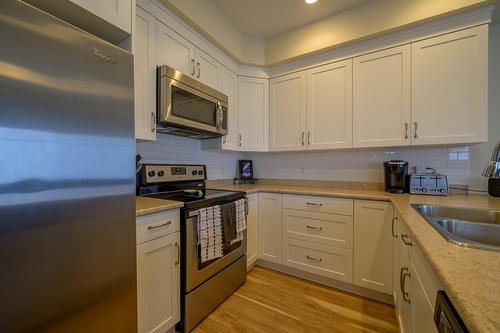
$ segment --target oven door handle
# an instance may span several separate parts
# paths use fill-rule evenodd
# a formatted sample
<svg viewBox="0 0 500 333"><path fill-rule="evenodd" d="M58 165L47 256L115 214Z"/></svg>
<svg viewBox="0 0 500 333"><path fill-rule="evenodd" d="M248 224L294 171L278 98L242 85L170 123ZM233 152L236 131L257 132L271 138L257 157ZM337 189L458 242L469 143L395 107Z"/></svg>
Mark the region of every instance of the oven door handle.
<svg viewBox="0 0 500 333"><path fill-rule="evenodd" d="M188 218L191 218L199 215L199 210L191 210L193 211L188 211ZM245 212L247 216L249 212L248 200L247 197L244 198L245 206Z"/></svg>

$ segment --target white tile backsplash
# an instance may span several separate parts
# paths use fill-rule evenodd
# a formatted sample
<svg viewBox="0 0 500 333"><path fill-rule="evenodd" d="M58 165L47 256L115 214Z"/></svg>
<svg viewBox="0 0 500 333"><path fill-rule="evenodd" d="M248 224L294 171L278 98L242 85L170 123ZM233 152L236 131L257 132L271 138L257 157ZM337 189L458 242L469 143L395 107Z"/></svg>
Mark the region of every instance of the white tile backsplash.
<svg viewBox="0 0 500 333"><path fill-rule="evenodd" d="M269 153L243 153L201 150L201 141L193 139L173 136L164 134L157 134L157 142L137 142L137 152L141 154L144 162L163 163L198 163L207 165L208 179L213 180L234 178L237 173L237 159L252 159L254 163L254 171L257 178L301 179L351 181L384 182L382 162L392 159L401 159L409 162L411 173L418 166L435 168L438 172L448 174L450 184L468 184L469 174L469 147L407 148L311 152Z"/></svg>
<svg viewBox="0 0 500 333"><path fill-rule="evenodd" d="M211 180L234 178L237 172L237 160L244 158L243 154L234 152L210 151L201 150L201 141L199 140L157 133L157 142L138 141L136 147L137 152L142 156L143 162L156 163L174 163L203 164L207 164L207 177Z"/></svg>
<svg viewBox="0 0 500 333"><path fill-rule="evenodd" d="M382 163L387 160L404 160L409 162L410 169L413 173L416 166L436 168L437 172L448 174L450 183L455 184L468 184L469 168L469 147L440 147L436 148L403 148L379 149L355 151L313 152L271 153L251 153L245 155L254 161L254 169L257 178L306 179L352 181L384 182Z"/></svg>

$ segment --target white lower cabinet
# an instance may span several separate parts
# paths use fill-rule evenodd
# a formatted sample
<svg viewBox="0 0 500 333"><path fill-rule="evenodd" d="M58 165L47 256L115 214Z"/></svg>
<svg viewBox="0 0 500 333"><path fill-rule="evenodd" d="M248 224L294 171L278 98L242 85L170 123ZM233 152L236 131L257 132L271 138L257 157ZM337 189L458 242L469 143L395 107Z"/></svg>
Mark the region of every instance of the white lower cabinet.
<svg viewBox="0 0 500 333"><path fill-rule="evenodd" d="M397 265L394 270L395 275L399 280L398 286L394 288L396 292L395 307L401 331L404 333L416 333L425 332L433 333L437 332L434 321L434 305L437 291L441 288L439 283L420 251L412 239L405 225L398 213L396 213L395 226L396 241L397 257L395 261Z"/></svg>
<svg viewBox="0 0 500 333"><path fill-rule="evenodd" d="M303 270L312 273L345 282L352 283L353 259L352 250L334 247L290 238L284 239L284 265Z"/></svg>
<svg viewBox="0 0 500 333"><path fill-rule="evenodd" d="M179 217L179 210L143 216L137 219L138 231L142 236L137 238L138 242L145 241L137 245L137 293L138 333L162 333L174 327L180 319L180 246ZM145 234L148 230L151 234Z"/></svg>
<svg viewBox="0 0 500 333"><path fill-rule="evenodd" d="M258 200L258 194L247 194L248 205L247 226L247 268L254 264L258 257Z"/></svg>
<svg viewBox="0 0 500 333"><path fill-rule="evenodd" d="M391 231L391 223L393 215L393 209L390 202L384 202L361 200L354 200L354 283L359 286L372 289L383 293L392 294L393 290L393 259L393 243Z"/></svg>
<svg viewBox="0 0 500 333"><path fill-rule="evenodd" d="M258 193L258 226L259 248L259 258L268 261L276 263L282 263L282 250L281 219L282 211L281 207L282 201L281 194L273 193Z"/></svg>

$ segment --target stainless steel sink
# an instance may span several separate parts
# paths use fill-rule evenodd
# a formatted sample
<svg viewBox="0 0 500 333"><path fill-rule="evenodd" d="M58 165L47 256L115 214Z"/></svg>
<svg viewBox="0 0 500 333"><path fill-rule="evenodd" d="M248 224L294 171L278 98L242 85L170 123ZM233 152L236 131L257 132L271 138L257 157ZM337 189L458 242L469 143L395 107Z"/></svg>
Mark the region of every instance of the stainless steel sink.
<svg viewBox="0 0 500 333"><path fill-rule="evenodd" d="M500 211L481 209L471 209L456 207L441 206L421 204L412 204L413 208L417 210L444 238L453 243L462 246L500 252Z"/></svg>

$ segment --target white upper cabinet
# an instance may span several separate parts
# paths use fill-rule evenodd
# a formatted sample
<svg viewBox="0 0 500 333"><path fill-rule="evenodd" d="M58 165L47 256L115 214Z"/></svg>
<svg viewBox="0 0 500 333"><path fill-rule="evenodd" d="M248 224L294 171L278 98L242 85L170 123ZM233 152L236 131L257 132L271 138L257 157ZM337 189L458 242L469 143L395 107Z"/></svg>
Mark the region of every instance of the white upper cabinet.
<svg viewBox="0 0 500 333"><path fill-rule="evenodd" d="M412 44L412 143L425 145L433 144L470 143L487 141L488 108L487 104L488 92L488 25L476 27L420 41Z"/></svg>
<svg viewBox="0 0 500 333"><path fill-rule="evenodd" d="M237 109L238 135L238 150L247 151L268 151L268 141L269 97L269 81L265 79L240 76L238 79L238 96L237 101L238 105Z"/></svg>
<svg viewBox="0 0 500 333"><path fill-rule="evenodd" d="M197 47L189 41L162 23L158 21L158 31L157 36L158 44L158 66L167 65L215 89L219 89L221 72L222 65L216 59Z"/></svg>
<svg viewBox="0 0 500 333"><path fill-rule="evenodd" d="M410 72L411 68L410 57L410 44L372 53L354 58L353 71L353 147L375 147L408 145L410 142L409 138L410 106L410 87L411 81Z"/></svg>
<svg viewBox="0 0 500 333"><path fill-rule="evenodd" d="M194 45L183 37L172 30L164 24L158 21L157 32L157 65L159 66L166 65L175 69L187 75L192 76L196 75L195 49Z"/></svg>
<svg viewBox="0 0 500 333"><path fill-rule="evenodd" d="M324 149L347 148L352 147L352 59L347 60L314 68L307 71L307 138L306 138L308 149Z"/></svg>
<svg viewBox="0 0 500 333"><path fill-rule="evenodd" d="M156 19L151 15L143 10L138 6L136 10L134 41L134 90L135 129L136 139L151 140L156 140L155 122L156 111Z"/></svg>
<svg viewBox="0 0 500 333"><path fill-rule="evenodd" d="M219 89L219 85L222 65L215 59L200 49L196 49L196 72L195 76L198 80L207 85L215 89Z"/></svg>
<svg viewBox="0 0 500 333"><path fill-rule="evenodd" d="M306 75L305 71L301 71L270 80L270 151L276 151L297 150L306 149Z"/></svg>
<svg viewBox="0 0 500 333"><path fill-rule="evenodd" d="M132 8L133 4L132 0L69 0L72 2L83 8L104 20L112 24L126 32L131 33L132 29Z"/></svg>
<svg viewBox="0 0 500 333"><path fill-rule="evenodd" d="M220 91L228 97L228 105L227 122L228 134L222 138L222 148L228 150L237 150L238 146L237 119L237 98L238 80L237 75L228 69L222 65L221 73Z"/></svg>

